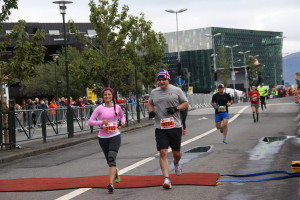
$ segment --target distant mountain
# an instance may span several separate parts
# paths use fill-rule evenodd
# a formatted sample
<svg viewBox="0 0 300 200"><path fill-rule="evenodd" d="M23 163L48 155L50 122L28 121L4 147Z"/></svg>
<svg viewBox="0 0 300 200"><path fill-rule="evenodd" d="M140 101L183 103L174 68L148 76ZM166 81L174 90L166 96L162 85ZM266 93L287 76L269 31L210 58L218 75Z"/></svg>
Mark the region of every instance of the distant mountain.
<svg viewBox="0 0 300 200"><path fill-rule="evenodd" d="M284 82L287 83L295 85L296 81L295 80L295 76L296 72L300 72L300 52L296 52L296 53L291 54L284 57L283 58Z"/></svg>

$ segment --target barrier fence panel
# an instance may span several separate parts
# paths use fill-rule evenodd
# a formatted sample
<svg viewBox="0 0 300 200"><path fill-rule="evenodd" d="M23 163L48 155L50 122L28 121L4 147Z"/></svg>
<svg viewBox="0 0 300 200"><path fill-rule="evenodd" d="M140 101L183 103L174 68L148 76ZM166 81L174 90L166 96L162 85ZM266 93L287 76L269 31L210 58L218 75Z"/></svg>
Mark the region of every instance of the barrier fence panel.
<svg viewBox="0 0 300 200"><path fill-rule="evenodd" d="M8 143L14 142L15 143L30 140L42 139L46 143L46 138L61 135L68 135L67 124L67 107L51 109L19 110L10 109L10 112L1 112L0 117L0 130L2 134L0 141L1 148ZM88 126L88 121L93 111L98 105L88 105L83 107L78 107L76 106L72 107L73 114L74 132L78 134L89 132L93 132L93 130L99 130L99 127L92 127ZM147 106L148 102L146 101L141 101L138 105L135 103L130 103L120 104L126 118L126 126L136 126L137 122L137 105L139 107L141 119L148 118ZM190 105L190 109L197 109L210 106L212 94L193 94L187 96ZM13 140L5 141L4 139L8 137L4 134L9 134L9 138L15 137L15 141ZM9 129L13 127L13 131ZM15 133L15 136L11 135Z"/></svg>

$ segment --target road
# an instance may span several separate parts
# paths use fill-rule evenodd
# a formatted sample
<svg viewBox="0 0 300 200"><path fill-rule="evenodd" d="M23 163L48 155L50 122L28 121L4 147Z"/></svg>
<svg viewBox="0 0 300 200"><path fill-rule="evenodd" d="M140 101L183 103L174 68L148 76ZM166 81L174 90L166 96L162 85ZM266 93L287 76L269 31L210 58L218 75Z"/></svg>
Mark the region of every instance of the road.
<svg viewBox="0 0 300 200"><path fill-rule="evenodd" d="M260 115L260 123L253 123L252 114L248 103L237 104L230 107L231 119L229 130L228 144L223 144L221 133L214 128L214 113L212 108L194 110L189 113L187 124L187 135L183 136L182 145L183 152L199 146L211 146L211 151L192 154L184 153L182 161L184 172L198 172L228 174L246 174L277 170L291 171L290 162L300 159L300 139L296 137L297 128L295 118L299 110L293 103L293 98L280 98L267 101L268 109ZM60 200L72 199L76 200L95 199L141 199L145 200L162 199L192 199L213 200L217 199L232 200L252 200L256 199L271 200L277 199L292 200L298 200L299 178L291 178L282 180L242 183L225 182L221 185L213 186L201 186L175 185L172 190L165 191L160 187L156 187L132 189L120 189L115 191L113 195L107 193L106 189L87 189L34 192L0 192L0 200L39 200L51 200L55 199ZM0 179L43 177L75 177L105 175L107 172L106 161L96 140L52 152L0 165ZM158 156L155 146L154 127L145 127L122 135L122 143L117 162L122 174L131 175L150 175L161 174L158 161ZM270 143L263 142L262 138L271 136L291 136L284 140ZM136 163L142 161L139 166L132 166ZM233 179L230 177L222 177L219 179ZM170 170L173 174L173 166Z"/></svg>

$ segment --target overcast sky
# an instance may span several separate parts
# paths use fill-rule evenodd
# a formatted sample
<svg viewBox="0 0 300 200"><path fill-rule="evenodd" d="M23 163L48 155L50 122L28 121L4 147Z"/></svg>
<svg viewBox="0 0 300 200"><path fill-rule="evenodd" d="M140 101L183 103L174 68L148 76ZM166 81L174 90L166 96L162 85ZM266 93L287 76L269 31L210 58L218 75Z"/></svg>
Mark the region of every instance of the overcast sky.
<svg viewBox="0 0 300 200"><path fill-rule="evenodd" d="M182 13L178 14L178 22L179 30L185 30L196 29L206 27L216 27L235 28L283 32L284 37L283 44L283 54L290 53L300 52L300 0L119 0L120 5L125 4L129 6L129 13L133 15L138 15L143 11L146 19L153 22L153 30L164 33L176 31L176 15L171 13L165 12L166 9L178 10L184 8L189 9ZM14 10L8 22L15 22L22 18L28 22L62 22L62 17L59 12L58 5L52 3L52 0L19 0L19 10ZM71 0L74 2L67 6L66 20L72 19L76 22L89 22L89 0ZM0 0L0 6L3 2ZM93 1L98 2L98 0Z"/></svg>

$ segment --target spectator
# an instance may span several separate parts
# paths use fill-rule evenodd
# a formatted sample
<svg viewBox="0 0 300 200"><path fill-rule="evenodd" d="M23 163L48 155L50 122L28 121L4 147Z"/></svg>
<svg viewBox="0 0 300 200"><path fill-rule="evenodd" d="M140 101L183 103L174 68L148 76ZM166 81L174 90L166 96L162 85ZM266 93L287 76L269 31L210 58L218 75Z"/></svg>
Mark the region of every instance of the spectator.
<svg viewBox="0 0 300 200"><path fill-rule="evenodd" d="M46 106L47 106L47 109L49 109L49 101L47 99L44 101Z"/></svg>
<svg viewBox="0 0 300 200"><path fill-rule="evenodd" d="M66 107L66 101L64 97L61 98L60 107Z"/></svg>
<svg viewBox="0 0 300 200"><path fill-rule="evenodd" d="M102 98L98 98L96 102L96 105L102 105L103 103L103 99Z"/></svg>
<svg viewBox="0 0 300 200"><path fill-rule="evenodd" d="M56 102L56 105L60 107L61 103L61 98L58 98Z"/></svg>
<svg viewBox="0 0 300 200"><path fill-rule="evenodd" d="M53 98L50 103L49 108L52 109L54 109L49 111L50 115L50 119L53 123L55 121L56 117L56 112L57 114L56 109L60 107L56 104L56 102L54 98Z"/></svg>
<svg viewBox="0 0 300 200"><path fill-rule="evenodd" d="M45 101L41 100L39 105L38 108L39 109L48 109L48 107L45 103Z"/></svg>

